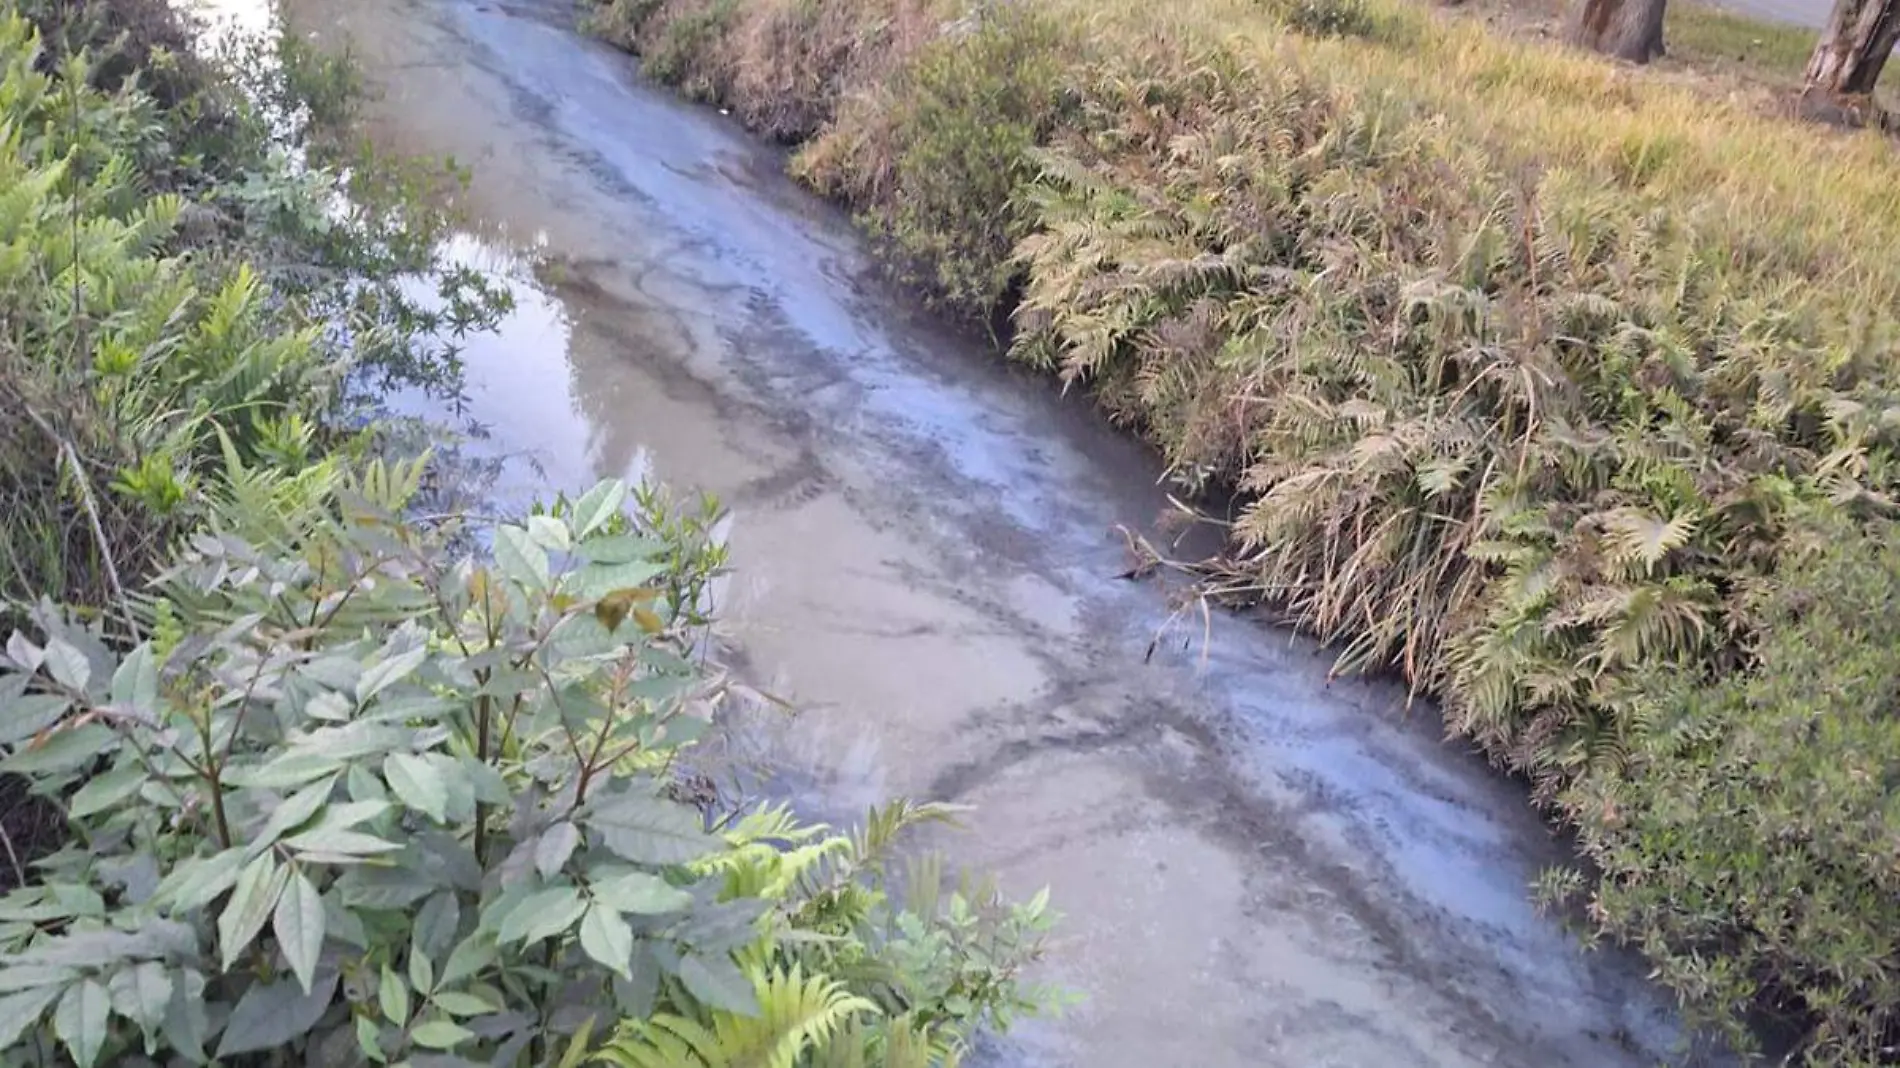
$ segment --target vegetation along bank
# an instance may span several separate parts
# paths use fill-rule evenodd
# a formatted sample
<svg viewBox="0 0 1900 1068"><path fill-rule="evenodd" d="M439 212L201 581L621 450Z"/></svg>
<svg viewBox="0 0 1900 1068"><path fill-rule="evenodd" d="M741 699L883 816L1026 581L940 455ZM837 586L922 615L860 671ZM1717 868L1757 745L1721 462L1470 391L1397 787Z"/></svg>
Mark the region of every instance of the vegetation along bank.
<svg viewBox="0 0 1900 1068"><path fill-rule="evenodd" d="M1900 164L1886 139L1792 123L1720 95L1395 0L1022 0L966 6L926 0L610 0L588 13L594 31L640 54L648 72L797 147L795 172L860 213L898 271L950 311L980 324L1010 312L1009 354L1090 388L1110 415L1155 443L1188 489L1234 487L1247 501L1221 569L1225 592L1272 601L1340 650L1340 670L1396 670L1443 702L1448 726L1533 783L1537 799L1577 831L1589 873L1552 873L1545 892L1584 900L1599 935L1639 945L1696 1018L1748 1044L1750 1022L1791 1034L1813 1064L1887 1064L1900 1037L1900 729L1890 711L1900 668L1890 607L1900 579L1893 513L1900 325Z"/></svg>
<svg viewBox="0 0 1900 1068"><path fill-rule="evenodd" d="M287 1064L953 1065L974 1033L1045 1004L1020 978L1050 923L1042 899L1018 905L971 881L954 893L927 857L898 872L899 836L949 812L895 800L850 833L804 822L782 807L736 807L682 790L676 770L728 694L702 657L701 592L724 558L697 515L670 511L664 494L611 481L499 523L436 508L442 474L429 455L406 455L368 400L388 380L453 392L458 338L492 321L503 302L434 253L444 219L424 205L443 168L369 156L349 139L351 70L286 38L208 48L163 0L0 0L0 625L0 1065Z"/></svg>

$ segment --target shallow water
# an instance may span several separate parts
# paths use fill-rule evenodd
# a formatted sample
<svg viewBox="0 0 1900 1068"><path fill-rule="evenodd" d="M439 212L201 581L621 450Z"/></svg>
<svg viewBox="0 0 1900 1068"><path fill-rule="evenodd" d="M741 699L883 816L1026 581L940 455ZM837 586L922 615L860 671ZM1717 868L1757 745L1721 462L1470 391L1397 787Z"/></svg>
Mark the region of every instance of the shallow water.
<svg viewBox="0 0 1900 1068"><path fill-rule="evenodd" d="M938 329L875 279L847 222L782 178L782 158L721 119L640 83L628 58L575 35L565 3L455 0L287 0L293 26L356 49L380 98L370 111L371 133L390 147L454 156L475 170L464 204L476 225L450 252L512 279L519 307L500 333L467 350L469 413L489 434L474 447L508 461L499 493L507 501L647 470L676 486L714 490L733 508L736 578L723 596L725 657L754 683L797 702L797 720L744 723L746 751L769 758L810 809L843 820L892 793L972 804L968 833L946 840L954 861L996 871L1019 894L1048 884L1065 917L1048 969L1087 1000L1059 1020L1034 1023L984 1052L992 1064L1109 1066L1632 1065L1670 1059L1671 1017L1629 957L1588 953L1530 906L1525 888L1540 867L1566 859L1514 786L1441 737L1432 715L1388 684L1327 681L1328 659L1310 644L1238 618L1178 620L1150 662L1143 655L1171 612L1164 590L1115 578L1127 565L1116 524L1147 530L1164 505L1154 460L1041 380L1006 368L977 342Z"/></svg>

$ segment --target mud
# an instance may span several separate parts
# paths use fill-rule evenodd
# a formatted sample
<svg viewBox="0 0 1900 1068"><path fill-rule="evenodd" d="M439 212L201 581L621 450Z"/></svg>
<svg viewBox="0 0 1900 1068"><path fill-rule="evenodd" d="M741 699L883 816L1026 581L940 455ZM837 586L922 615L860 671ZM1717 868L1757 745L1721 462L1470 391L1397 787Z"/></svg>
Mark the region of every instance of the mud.
<svg viewBox="0 0 1900 1068"><path fill-rule="evenodd" d="M577 36L565 4L416 0L290 0L294 26L355 48L378 95L371 133L391 147L452 155L475 170L464 205L479 225L451 251L513 280L520 307L500 333L467 351L471 414L490 434L479 446L508 461L501 495L514 498L647 470L676 486L715 490L732 507L736 577L724 594L722 643L744 674L803 709L791 723L760 717L743 734L821 814L844 819L892 793L971 804L968 832L946 841L955 861L994 870L1018 893L1049 885L1064 916L1049 972L1087 999L1061 1019L1029 1025L983 1052L990 1064L1115 1066L1614 1066L1674 1060L1671 1016L1629 957L1584 951L1526 895L1538 869L1567 859L1514 787L1442 737L1433 715L1387 684L1327 681L1327 658L1309 644L1239 618L1178 619L1147 663L1143 655L1171 612L1165 590L1116 578L1127 566L1115 524L1144 528L1163 510L1155 461L1071 399L909 311L910 301L878 284L847 221L787 183L779 156L720 119L641 84L629 59Z"/></svg>

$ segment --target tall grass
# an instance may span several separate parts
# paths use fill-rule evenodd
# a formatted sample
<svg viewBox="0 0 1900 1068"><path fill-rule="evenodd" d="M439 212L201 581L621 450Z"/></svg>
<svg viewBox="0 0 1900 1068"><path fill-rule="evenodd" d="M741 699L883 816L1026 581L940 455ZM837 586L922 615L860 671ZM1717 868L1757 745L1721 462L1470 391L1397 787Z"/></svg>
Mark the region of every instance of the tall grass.
<svg viewBox="0 0 1900 1068"><path fill-rule="evenodd" d="M1715 748L1666 745L1693 694L1772 669L1760 651L1782 623L1761 591L1803 582L1782 564L1816 511L1846 517L1843 538L1877 540L1891 533L1900 388L1900 166L1888 141L1784 122L1693 86L1519 40L1397 0L1025 0L963 8L882 0L765 0L724 11L708 33L704 0L620 1L600 11L599 25L637 51L671 40L667 77L690 69L693 90L802 145L797 173L858 209L910 276L972 319L1014 310L1013 355L1090 386L1111 414L1149 436L1189 486L1233 485L1249 498L1228 562L1237 586L1277 602L1341 650L1341 670L1397 670L1445 703L1449 725L1534 781L1539 799L1576 826L1603 871L1593 902L1604 931L1644 946L1693 1011L1747 1040L1739 1022L1752 1006L1802 1020L1816 1060L1866 1063L1900 1019L1900 996L1841 959L1900 969L1900 923L1802 925L1803 878L1724 877L1788 843L1733 831L1688 854L1678 845L1726 817L1675 791L1678 807L1640 832L1608 798L1640 781L1656 795L1727 760ZM1852 830L1811 822L1803 877L1859 892L1882 877ZM1805 712L1827 708L1829 682L1815 678ZM1694 916L1666 906L1669 892L1694 890ZM686 19L698 48L676 55ZM1852 629L1813 640L1866 641Z"/></svg>

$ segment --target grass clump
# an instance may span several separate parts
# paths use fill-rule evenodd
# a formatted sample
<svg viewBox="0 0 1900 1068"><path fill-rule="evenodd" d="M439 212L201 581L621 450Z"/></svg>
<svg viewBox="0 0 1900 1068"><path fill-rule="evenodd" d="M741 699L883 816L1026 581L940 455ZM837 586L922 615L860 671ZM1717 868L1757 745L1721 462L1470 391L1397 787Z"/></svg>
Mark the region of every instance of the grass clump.
<svg viewBox="0 0 1900 1068"><path fill-rule="evenodd" d="M1826 586L1790 549L1815 511L1875 539L1899 491L1900 169L1886 140L1788 123L1691 87L1389 0L1305 6L1214 0L1168 5L1042 0L919 11L897 2L807 0L851 15L882 58L807 42L805 54L849 56L804 112L824 116L794 164L817 187L858 207L937 297L973 317L1014 311L1013 355L1092 386L1110 414L1148 435L1187 485L1238 487L1249 500L1225 566L1236 592L1273 600L1341 650L1340 670L1397 670L1444 702L1449 726L1534 782L1538 799L1575 827L1601 870L1592 905L1604 932L1644 947L1696 1016L1746 1043L1745 1012L1760 1008L1796 1021L1817 1063L1864 1063L1900 1020L1900 996L1877 978L1900 966L1890 909L1842 919L1874 878L1855 850L1872 810L1852 793L1802 793L1811 821L1790 829L1768 791L1688 788L1708 775L1808 782L1817 772L1900 767L1900 744L1876 729L1854 735L1865 759L1796 731L1747 754L1675 742L1687 700L1712 738L1797 714L1833 716L1826 676L1787 661L1791 615L1775 607ZM789 7L747 7L706 55L742 115L760 37ZM1767 712L1733 696L1736 679L1759 679ZM1640 824L1603 813L1627 811L1641 793L1655 811ZM1666 906L1653 887L1678 887L1694 905ZM658 34L677 0L642 23L640 35ZM1864 655L1886 665L1897 654L1875 641Z"/></svg>

